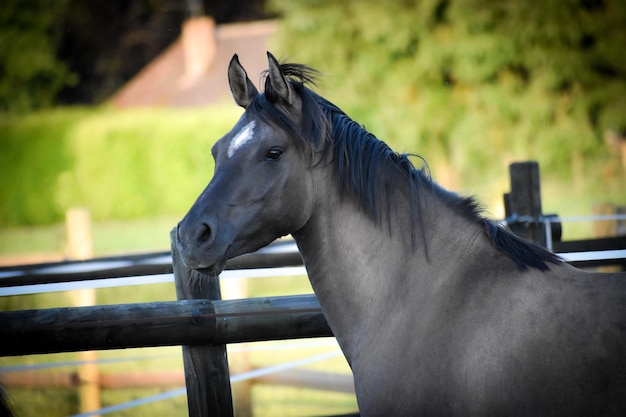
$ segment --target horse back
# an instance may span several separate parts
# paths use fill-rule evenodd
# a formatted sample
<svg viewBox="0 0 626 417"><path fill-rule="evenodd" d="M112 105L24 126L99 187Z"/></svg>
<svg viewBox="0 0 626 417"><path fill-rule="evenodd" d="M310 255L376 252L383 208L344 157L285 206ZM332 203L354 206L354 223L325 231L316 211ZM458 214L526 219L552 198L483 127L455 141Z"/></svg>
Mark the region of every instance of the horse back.
<svg viewBox="0 0 626 417"><path fill-rule="evenodd" d="M402 408L396 415L533 416L560 416L581 415L626 416L626 274L591 274L564 265L547 271L529 271L477 281L476 285L465 287L462 294L447 293L441 298L434 297L430 312L422 309L419 317L407 318L406 328L414 328L413 343L400 344L402 337L394 339L403 348L394 350L385 366L390 366L395 370L389 375L404 376L395 380L391 377L383 385L408 402L384 406Z"/></svg>
<svg viewBox="0 0 626 417"><path fill-rule="evenodd" d="M495 308L478 309L491 317L483 316L484 322L475 327L476 333L465 340L470 347L469 359L475 362L469 367L477 373L471 390L481 387L473 396L472 403L477 415L495 415L506 410L517 410L520 415L626 415L626 274L597 274L584 272L564 265L545 272L531 271L517 277L519 281L503 278L502 286L494 293L500 300L490 300ZM480 397L487 401L477 401Z"/></svg>

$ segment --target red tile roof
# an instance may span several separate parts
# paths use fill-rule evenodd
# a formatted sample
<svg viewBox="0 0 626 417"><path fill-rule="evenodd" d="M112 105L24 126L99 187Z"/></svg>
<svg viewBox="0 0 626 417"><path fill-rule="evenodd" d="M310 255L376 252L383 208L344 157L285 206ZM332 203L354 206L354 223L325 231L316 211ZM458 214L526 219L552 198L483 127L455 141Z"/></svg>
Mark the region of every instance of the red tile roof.
<svg viewBox="0 0 626 417"><path fill-rule="evenodd" d="M184 23L182 36L111 97L110 102L117 107L139 107L156 106L187 107L211 104L229 96L227 77L227 66L233 54L237 53L251 80L258 84L259 73L267 67L266 51L268 50L268 39L275 31L276 23L272 21L249 22L215 26L210 18L196 18Z"/></svg>

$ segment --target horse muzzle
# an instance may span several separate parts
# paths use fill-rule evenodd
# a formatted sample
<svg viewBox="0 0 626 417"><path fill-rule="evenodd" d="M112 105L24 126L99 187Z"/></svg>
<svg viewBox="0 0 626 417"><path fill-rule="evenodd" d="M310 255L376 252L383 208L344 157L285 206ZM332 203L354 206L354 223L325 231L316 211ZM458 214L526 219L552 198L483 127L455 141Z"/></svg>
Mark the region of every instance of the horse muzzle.
<svg viewBox="0 0 626 417"><path fill-rule="evenodd" d="M176 245L184 263L189 269L195 269L208 274L215 275L219 274L223 269L227 260L224 255L225 251L221 251L214 246L215 241L214 228L208 222L201 222L197 225L193 225L184 219L177 225L176 232Z"/></svg>

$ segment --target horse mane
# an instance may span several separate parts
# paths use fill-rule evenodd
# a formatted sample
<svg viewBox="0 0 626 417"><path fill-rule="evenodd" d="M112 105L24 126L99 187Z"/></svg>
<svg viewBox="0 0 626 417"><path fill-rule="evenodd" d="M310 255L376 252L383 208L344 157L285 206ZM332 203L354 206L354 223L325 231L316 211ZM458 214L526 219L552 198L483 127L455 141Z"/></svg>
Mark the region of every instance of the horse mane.
<svg viewBox="0 0 626 417"><path fill-rule="evenodd" d="M483 226L488 237L494 246L512 259L521 272L529 267L544 271L549 269L548 263L558 264L562 261L558 256L542 247L519 237L483 216L480 204L472 197L462 197L439 186L431 178L426 161L420 156L395 152L386 144L353 120L334 104L312 91L307 85L314 85L318 71L301 64L280 63L281 71L302 101L302 123L298 126L286 113L275 106L276 94L273 90L265 72L264 94L257 95L248 108L267 122L287 131L296 138L303 149L309 149L311 157L320 156L316 164L327 162L334 164L341 190L353 196L361 205L365 212L380 224L383 218L391 219L391 194L385 185L399 174L408 181L409 200L411 205L412 239L415 244L415 227L423 222L419 197L421 189L425 187L441 198L460 215L470 222ZM417 169L410 160L409 156L417 156L423 163L423 169ZM425 244L424 228L420 227L422 238Z"/></svg>

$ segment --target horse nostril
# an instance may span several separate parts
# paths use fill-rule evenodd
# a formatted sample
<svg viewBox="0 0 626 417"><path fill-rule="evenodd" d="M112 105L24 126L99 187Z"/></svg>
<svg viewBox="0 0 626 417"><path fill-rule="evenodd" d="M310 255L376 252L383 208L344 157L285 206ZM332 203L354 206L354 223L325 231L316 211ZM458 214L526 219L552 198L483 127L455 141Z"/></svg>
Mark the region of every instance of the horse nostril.
<svg viewBox="0 0 626 417"><path fill-rule="evenodd" d="M209 224L203 222L200 226L197 234L197 238L199 243L205 243L211 241L212 237L212 230Z"/></svg>

